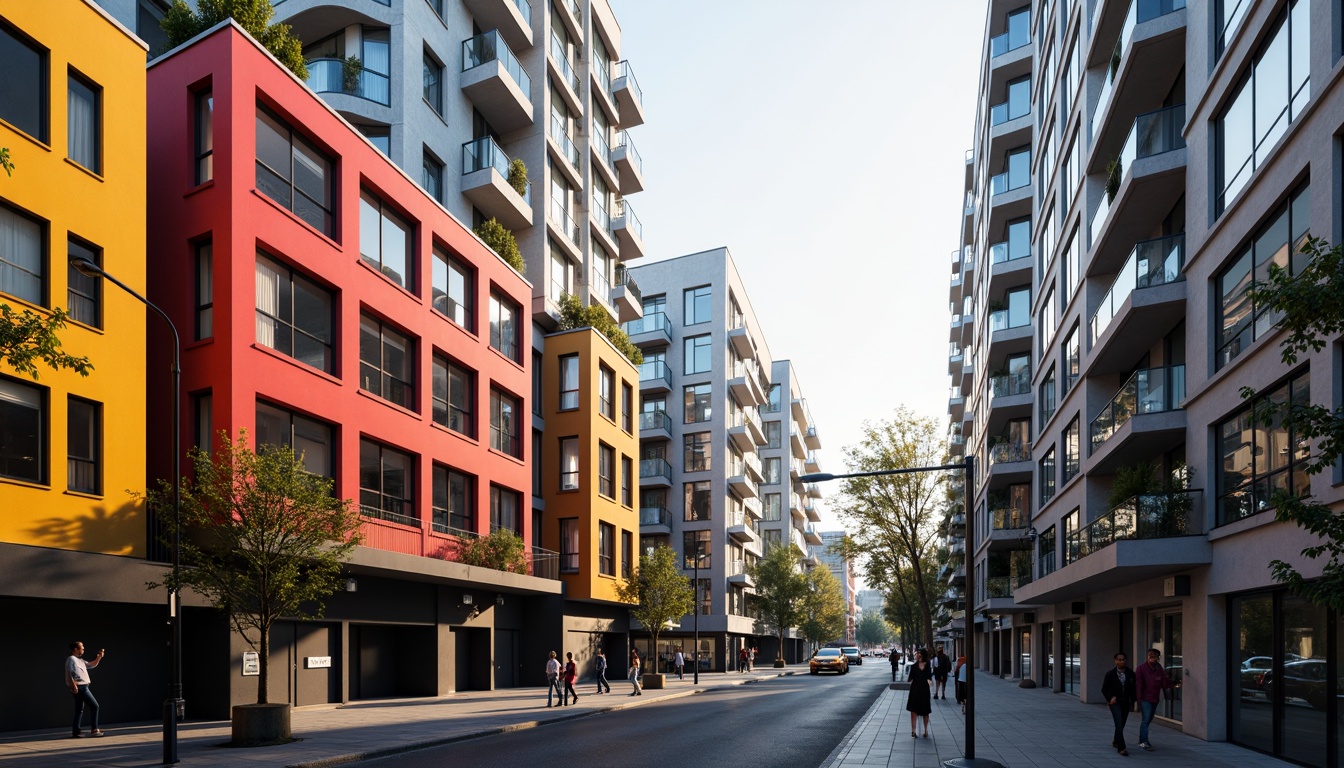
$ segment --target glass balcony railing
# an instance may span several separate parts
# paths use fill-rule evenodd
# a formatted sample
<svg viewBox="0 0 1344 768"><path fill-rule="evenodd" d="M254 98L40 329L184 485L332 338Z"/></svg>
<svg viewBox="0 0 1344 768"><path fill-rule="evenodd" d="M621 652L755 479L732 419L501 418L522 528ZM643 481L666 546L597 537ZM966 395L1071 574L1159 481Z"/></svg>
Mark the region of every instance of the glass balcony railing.
<svg viewBox="0 0 1344 768"><path fill-rule="evenodd" d="M627 298L637 305L642 305L642 293L637 283L627 269L622 265L618 264L615 271L614 288L624 288Z"/></svg>
<svg viewBox="0 0 1344 768"><path fill-rule="evenodd" d="M1005 507L990 510L990 524L992 530L1021 530L1029 527L1029 515L1027 510Z"/></svg>
<svg viewBox="0 0 1344 768"><path fill-rule="evenodd" d="M1120 388L1100 414L1091 421L1090 428L1091 448L1094 452L1134 416L1178 410L1185 395L1185 375L1184 364L1137 370Z"/></svg>
<svg viewBox="0 0 1344 768"><path fill-rule="evenodd" d="M1024 152L1009 158L1008 162L1009 168L1005 172L992 176L990 180L991 195L997 195L1030 185L1030 160L1029 153Z"/></svg>
<svg viewBox="0 0 1344 768"><path fill-rule="evenodd" d="M642 224L627 201L623 198L617 200L615 206L614 218L624 219L626 229L633 232L638 237L642 239Z"/></svg>
<svg viewBox="0 0 1344 768"><path fill-rule="evenodd" d="M639 428L641 433L652 430L663 430L670 431L671 427L671 420L666 411L648 411L639 414Z"/></svg>
<svg viewBox="0 0 1344 768"><path fill-rule="evenodd" d="M1092 138L1096 138L1098 121L1105 112L1113 94L1115 79L1121 66L1125 52L1132 38L1135 27L1139 24L1174 12L1186 7L1186 0L1132 0L1120 33L1113 48L1105 80L1090 121Z"/></svg>
<svg viewBox="0 0 1344 768"><path fill-rule="evenodd" d="M1025 24L1021 26L990 38L990 54L992 58L1029 45L1031 41L1029 29Z"/></svg>
<svg viewBox="0 0 1344 768"><path fill-rule="evenodd" d="M579 226L565 206L564 200L557 196L551 198L548 208L548 218L576 247L580 242L580 235Z"/></svg>
<svg viewBox="0 0 1344 768"><path fill-rule="evenodd" d="M996 310L989 313L990 331L994 332L1022 327L1030 324L1030 315L1026 308L1020 310L1014 307Z"/></svg>
<svg viewBox="0 0 1344 768"><path fill-rule="evenodd" d="M1100 303L1089 324L1090 337L1093 345L1109 326L1118 310L1135 290L1171 283L1182 279L1184 248L1184 233L1141 242L1136 245Z"/></svg>
<svg viewBox="0 0 1344 768"><path fill-rule="evenodd" d="M1129 499L1077 531L1070 533L1066 545L1070 562L1087 556L1117 541L1124 540L1142 540L1197 535L1202 532L1197 522L1196 505L1198 488L1164 493L1138 495Z"/></svg>
<svg viewBox="0 0 1344 768"><path fill-rule="evenodd" d="M986 594L989 599L1010 598L1013 596L1013 587L1011 577L1003 576L991 576L986 578Z"/></svg>
<svg viewBox="0 0 1344 768"><path fill-rule="evenodd" d="M591 277L589 285L590 292L595 295L604 302L609 304L611 300L611 286L609 280L599 267L594 266L591 271Z"/></svg>
<svg viewBox="0 0 1344 768"><path fill-rule="evenodd" d="M552 115L549 124L548 135L556 142L565 158L575 169L579 169L580 161L579 150L570 138L563 122L557 116Z"/></svg>
<svg viewBox="0 0 1344 768"><path fill-rule="evenodd" d="M497 30L493 30L463 41L463 71L497 60L508 73L526 96L530 99L530 79L520 63Z"/></svg>
<svg viewBox="0 0 1344 768"><path fill-rule="evenodd" d="M307 84L310 89L316 93L341 93L366 99L382 105L390 105L390 84L388 76L366 69L361 70L357 75L347 78L345 73L343 60L334 58L318 58L306 62L309 73Z"/></svg>
<svg viewBox="0 0 1344 768"><path fill-rule="evenodd" d="M594 125L593 129L590 134L593 149L601 161L609 168L613 167L612 152L610 145L603 133Z"/></svg>
<svg viewBox="0 0 1344 768"><path fill-rule="evenodd" d="M529 0L513 0L513 3L520 13L527 27L531 28L532 16L532 9Z"/></svg>
<svg viewBox="0 0 1344 768"><path fill-rule="evenodd" d="M619 131L617 138L617 146L625 148L627 157L635 169L642 173L642 158L629 138L626 131Z"/></svg>
<svg viewBox="0 0 1344 768"><path fill-rule="evenodd" d="M626 81L626 86L634 96L637 102L642 103L643 99L642 90L638 84L628 60L623 60L617 63L617 78L624 78Z"/></svg>
<svg viewBox="0 0 1344 768"><path fill-rule="evenodd" d="M556 34L551 35L550 54L564 80L574 93L578 94L580 84L579 79L568 57L565 45Z"/></svg>
<svg viewBox="0 0 1344 768"><path fill-rule="evenodd" d="M1182 134L1185 118L1185 105L1181 104L1140 115L1136 118L1123 146L1119 158L1119 171L1121 179L1136 159L1150 157L1184 148L1186 144Z"/></svg>
<svg viewBox="0 0 1344 768"><path fill-rule="evenodd" d="M1009 463L1031 461L1031 445L1029 441L1006 441L995 443L989 447L989 464Z"/></svg>
<svg viewBox="0 0 1344 768"><path fill-rule="evenodd" d="M509 178L511 160L491 137L486 136L463 144L462 151L463 175L491 167L505 179ZM531 187L530 182L524 189L522 197L529 206L531 201Z"/></svg>
<svg viewBox="0 0 1344 768"><path fill-rule="evenodd" d="M644 333L661 332L671 339L671 325L664 312L651 312L640 318L623 324L622 329L631 337Z"/></svg>
<svg viewBox="0 0 1344 768"><path fill-rule="evenodd" d="M593 200L590 209L590 214L599 227L602 231L614 236L611 217L606 209L599 200Z"/></svg>
<svg viewBox="0 0 1344 768"><path fill-rule="evenodd" d="M1005 241L990 245L990 261L991 265L1030 257L1030 251L1029 247L1020 248L1014 251L1009 242Z"/></svg>
<svg viewBox="0 0 1344 768"><path fill-rule="evenodd" d="M1097 242L1100 232L1108 218L1112 200L1110 192L1104 191L1093 214L1089 224L1089 248Z"/></svg>
<svg viewBox="0 0 1344 768"><path fill-rule="evenodd" d="M670 481L672 474L671 466L665 459L641 459L639 470L641 479L646 478L662 478Z"/></svg>
<svg viewBox="0 0 1344 768"><path fill-rule="evenodd" d="M1031 394L1031 370L1025 370L992 376L990 381L992 397L1000 397Z"/></svg>
<svg viewBox="0 0 1344 768"><path fill-rule="evenodd" d="M671 513L667 508L661 507L640 507L640 526L658 525L670 528L672 523L672 518Z"/></svg>
<svg viewBox="0 0 1344 768"><path fill-rule="evenodd" d="M670 370L665 361L659 360L654 361L646 361L639 366L641 382L654 382L658 381L665 382L668 387L671 387Z"/></svg>
<svg viewBox="0 0 1344 768"><path fill-rule="evenodd" d="M1004 102L990 106L990 120L991 126L996 126L1027 115L1030 111L1030 81L1024 80L1020 82L1013 83L1008 86L1008 97Z"/></svg>

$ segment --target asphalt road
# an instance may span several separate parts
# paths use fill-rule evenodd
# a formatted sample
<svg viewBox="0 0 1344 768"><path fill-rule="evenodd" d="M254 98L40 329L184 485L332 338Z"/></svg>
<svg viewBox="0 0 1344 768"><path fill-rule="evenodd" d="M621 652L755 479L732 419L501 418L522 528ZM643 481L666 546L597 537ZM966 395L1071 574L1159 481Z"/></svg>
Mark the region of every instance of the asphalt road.
<svg viewBox="0 0 1344 768"><path fill-rule="evenodd" d="M849 675L796 675L702 693L658 703L541 726L537 728L393 756L368 764L384 768L547 766L670 768L780 768L811 768L822 764L869 708L890 679L889 665L884 661L853 667ZM628 697L628 686L613 685L613 693L601 696L582 694L579 707L598 699Z"/></svg>

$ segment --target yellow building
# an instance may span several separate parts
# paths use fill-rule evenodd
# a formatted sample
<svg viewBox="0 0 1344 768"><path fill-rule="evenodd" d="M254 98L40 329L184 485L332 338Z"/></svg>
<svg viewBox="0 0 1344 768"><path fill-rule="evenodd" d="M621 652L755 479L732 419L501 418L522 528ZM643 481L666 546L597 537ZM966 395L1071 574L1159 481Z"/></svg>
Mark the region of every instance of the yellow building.
<svg viewBox="0 0 1344 768"><path fill-rule="evenodd" d="M65 352L89 358L95 368L88 377L40 366L37 380L0 364L0 549L10 545L145 557L147 536L143 493L146 482L146 309L122 290L74 272L67 264L72 255L90 259L143 295L146 281L146 45L92 2L84 0L0 2L0 141L15 166L12 175L0 174L0 303L47 316L53 308L67 308L72 318L60 336ZM167 429L170 415L165 408L155 422Z"/></svg>

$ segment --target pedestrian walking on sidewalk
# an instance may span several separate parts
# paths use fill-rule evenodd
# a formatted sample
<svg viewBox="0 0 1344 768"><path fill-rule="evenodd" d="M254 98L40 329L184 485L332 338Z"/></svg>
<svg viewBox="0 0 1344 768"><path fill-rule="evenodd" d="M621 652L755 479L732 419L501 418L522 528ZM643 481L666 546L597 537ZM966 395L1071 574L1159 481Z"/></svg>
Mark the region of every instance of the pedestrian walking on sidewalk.
<svg viewBox="0 0 1344 768"><path fill-rule="evenodd" d="M744 673L747 671L749 664L749 652L748 648L744 646L739 652L738 663L738 669L739 673Z"/></svg>
<svg viewBox="0 0 1344 768"><path fill-rule="evenodd" d="M934 698L946 699L945 690L949 674L951 670L951 663L949 658L945 653L944 649L940 645L932 661L935 683Z"/></svg>
<svg viewBox="0 0 1344 768"><path fill-rule="evenodd" d="M1160 662L1161 652L1155 648L1150 648L1147 652L1147 660L1135 670L1137 700L1139 701L1142 717L1139 732L1139 746L1146 751L1153 751L1149 738L1149 727L1156 713L1161 697L1173 688L1173 684Z"/></svg>
<svg viewBox="0 0 1344 768"><path fill-rule="evenodd" d="M894 653L889 655L889 661L891 668L891 678L893 683L897 682L897 678L900 665L900 659L898 654Z"/></svg>
<svg viewBox="0 0 1344 768"><path fill-rule="evenodd" d="M928 727L931 710L931 700L930 683L933 677L932 668L926 650L919 650L917 654L917 659L906 675L910 685L906 707L910 713L912 738L916 736L915 729L918 715L923 717L923 737L928 738Z"/></svg>
<svg viewBox="0 0 1344 768"><path fill-rule="evenodd" d="M1113 718L1114 726L1113 746L1121 756L1128 756L1126 744L1123 731L1136 697L1136 675L1126 668L1126 655L1121 652L1114 655L1115 666L1105 674L1101 690L1102 698L1107 701Z"/></svg>
<svg viewBox="0 0 1344 768"><path fill-rule="evenodd" d="M598 648L597 655L595 661L597 680L597 694L610 693L610 685L606 678L607 664L607 660L602 649Z"/></svg>
<svg viewBox="0 0 1344 768"><path fill-rule="evenodd" d="M954 693L956 700L961 706L963 715L965 713L967 698L966 694L967 668L966 657L963 655L958 657L953 673L955 683L954 688Z"/></svg>
<svg viewBox="0 0 1344 768"><path fill-rule="evenodd" d="M561 698L563 694L561 684L561 665L557 658L556 651L550 651L546 666L547 684L548 689L547 698L547 708L552 707L553 695L557 698Z"/></svg>
<svg viewBox="0 0 1344 768"><path fill-rule="evenodd" d="M628 674L633 689L630 696L642 695L642 687L640 681L640 675L641 669L639 656L634 654Z"/></svg>
<svg viewBox="0 0 1344 768"><path fill-rule="evenodd" d="M566 655L567 660L564 666L563 674L564 688L564 694L562 700L562 705L572 703L576 705L579 697L573 685L577 682L577 667L572 652L567 652ZM568 701L572 695L573 702Z"/></svg>
<svg viewBox="0 0 1344 768"><path fill-rule="evenodd" d="M90 736L101 737L106 733L99 728L99 705L91 690L91 680L88 670L99 665L106 652L101 648L90 663L83 660L84 650L83 642L75 641L69 647L71 654L66 660L65 669L65 682L73 697L74 712L72 727L72 738L79 738L83 736L81 729L84 710L87 704L90 711L91 728Z"/></svg>
<svg viewBox="0 0 1344 768"><path fill-rule="evenodd" d="M756 647L752 647L748 656L747 671L752 672L754 668L754 664L756 660L758 651Z"/></svg>
<svg viewBox="0 0 1344 768"><path fill-rule="evenodd" d="M685 658L680 647L677 647L674 657L674 665L675 665L679 680L684 680L684 670Z"/></svg>

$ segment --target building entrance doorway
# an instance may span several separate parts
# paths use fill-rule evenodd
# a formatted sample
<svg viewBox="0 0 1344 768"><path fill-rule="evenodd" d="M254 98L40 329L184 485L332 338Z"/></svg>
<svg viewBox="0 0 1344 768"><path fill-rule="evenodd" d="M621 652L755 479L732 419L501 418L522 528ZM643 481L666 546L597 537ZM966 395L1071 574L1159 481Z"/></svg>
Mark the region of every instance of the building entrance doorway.
<svg viewBox="0 0 1344 768"><path fill-rule="evenodd" d="M1149 646L1160 651L1163 666L1174 685L1171 698L1162 698L1156 716L1177 722L1182 722L1182 707L1181 686L1183 675L1182 636L1182 615L1180 611L1149 613L1149 625L1148 634ZM1132 655L1136 658L1144 658L1147 649L1143 649Z"/></svg>

